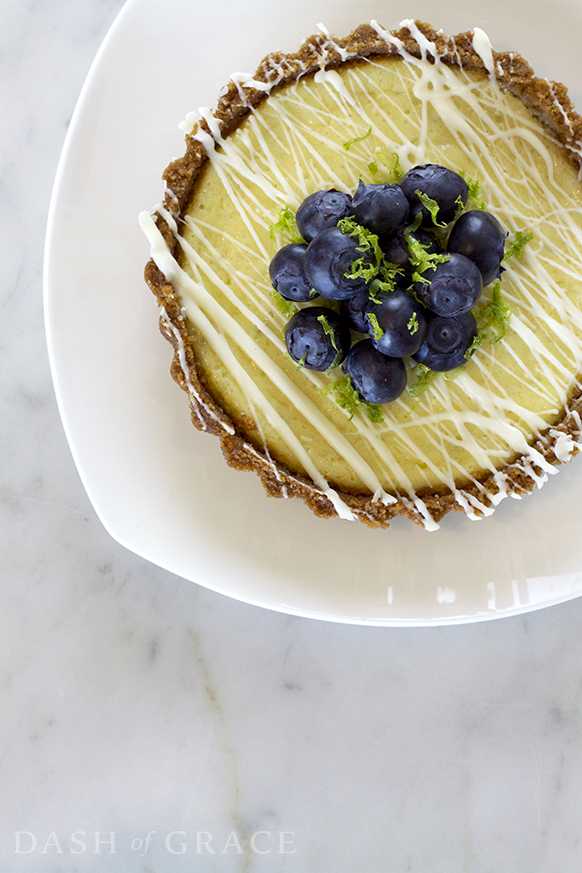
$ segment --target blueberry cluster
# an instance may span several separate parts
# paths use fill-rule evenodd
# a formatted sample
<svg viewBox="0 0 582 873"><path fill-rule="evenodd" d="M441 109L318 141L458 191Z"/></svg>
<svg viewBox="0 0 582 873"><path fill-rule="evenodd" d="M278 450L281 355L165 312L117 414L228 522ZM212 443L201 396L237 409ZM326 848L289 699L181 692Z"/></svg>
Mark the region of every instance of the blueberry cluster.
<svg viewBox="0 0 582 873"><path fill-rule="evenodd" d="M326 372L341 364L363 403L380 404L397 399L408 383L404 358L410 357L436 373L456 369L471 355L478 326L471 311L481 295L483 286L500 277L506 234L494 215L480 209L465 211L469 187L460 175L441 165L427 164L412 168L398 183L364 184L361 180L353 196L335 190L319 191L306 197L296 213L296 223L303 242L285 245L275 255L268 270L274 289L285 299L302 305L285 327L287 353L300 366ZM337 303L326 306L311 305L317 296ZM354 343L352 333L361 334Z"/></svg>

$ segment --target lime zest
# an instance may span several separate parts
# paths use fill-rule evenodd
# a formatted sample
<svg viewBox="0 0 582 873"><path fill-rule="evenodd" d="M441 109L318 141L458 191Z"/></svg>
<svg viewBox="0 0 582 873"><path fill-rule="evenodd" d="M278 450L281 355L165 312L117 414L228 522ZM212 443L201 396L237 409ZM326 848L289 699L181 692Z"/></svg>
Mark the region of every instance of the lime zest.
<svg viewBox="0 0 582 873"><path fill-rule="evenodd" d="M379 305L382 301L382 297L388 296L393 292L395 285L395 281L385 282L377 278L373 280L373 281L370 287L368 295L370 301Z"/></svg>
<svg viewBox="0 0 582 873"><path fill-rule="evenodd" d="M514 238L505 252L502 260L504 261L511 257L515 257L519 259L523 256L525 246L530 242L533 237L533 233L529 231L521 232L523 231L517 231L514 236Z"/></svg>
<svg viewBox="0 0 582 873"><path fill-rule="evenodd" d="M500 286L500 280L495 281L491 300L480 309L473 311L478 327L475 337L465 353L465 357L468 361L473 352L486 341L492 344L498 343L505 336L511 315L510 307L503 301Z"/></svg>
<svg viewBox="0 0 582 873"><path fill-rule="evenodd" d="M362 279L366 283L370 282L375 278L378 271L378 266L365 260L363 257L356 259L352 264L350 273L345 273L346 278L355 279Z"/></svg>
<svg viewBox="0 0 582 873"><path fill-rule="evenodd" d="M352 384L350 376L348 375L333 381L319 389L321 394L328 395L332 395L340 407L348 412L351 421L355 412L358 409L368 416L373 423L383 423L384 419L380 407L376 404L371 404L361 400L360 396Z"/></svg>
<svg viewBox="0 0 582 873"><path fill-rule="evenodd" d="M347 152L352 145L360 142L364 140L371 135L372 131L372 126L371 124L366 133L360 136L354 138L343 143L342 146Z"/></svg>
<svg viewBox="0 0 582 873"><path fill-rule="evenodd" d="M378 236L363 226L357 223L353 217L347 217L339 220L337 225L344 234L348 234L352 237L358 237L358 250L364 252L372 248L376 258L380 261L382 257L382 252L378 243Z"/></svg>
<svg viewBox="0 0 582 873"><path fill-rule="evenodd" d="M422 204L430 214L434 226L441 228L446 228L446 222L438 222L437 217L440 208L437 202L419 189L418 188L415 192Z"/></svg>
<svg viewBox="0 0 582 873"><path fill-rule="evenodd" d="M273 297L276 305L280 312L287 318L291 318L298 311L298 307L294 303L283 298L279 292L273 288Z"/></svg>
<svg viewBox="0 0 582 873"><path fill-rule="evenodd" d="M421 283L426 285L430 285L430 281L421 275L418 271L413 271L411 278L413 283Z"/></svg>
<svg viewBox="0 0 582 873"><path fill-rule="evenodd" d="M289 207L285 206L277 214L277 220L269 226L269 234L271 239L275 240L277 234L286 235L291 243L300 243L304 241L298 232L296 225L295 213Z"/></svg>
<svg viewBox="0 0 582 873"><path fill-rule="evenodd" d="M466 365L462 365L457 368L447 371L443 372L442 374L446 381L454 381L459 376L466 371Z"/></svg>
<svg viewBox="0 0 582 873"><path fill-rule="evenodd" d="M468 361L476 349L480 347L482 343L486 338L486 332L478 327L475 335L471 343L466 350L464 356L467 361Z"/></svg>
<svg viewBox="0 0 582 873"><path fill-rule="evenodd" d="M390 262L383 260L380 266L378 275L373 280L369 290L369 299L376 304L382 302L377 296L379 292L386 294L390 294L394 289L396 285L397 277L404 274L404 269Z"/></svg>
<svg viewBox="0 0 582 873"><path fill-rule="evenodd" d="M388 164L392 181L395 183L399 182L404 175L404 172L401 166L399 156L395 151L392 155L392 160Z"/></svg>
<svg viewBox="0 0 582 873"><path fill-rule="evenodd" d="M300 370L306 367L306 361L307 351L299 361L295 360L288 351L285 351L283 355L295 365L297 370Z"/></svg>
<svg viewBox="0 0 582 873"><path fill-rule="evenodd" d="M330 337L332 344L333 348L338 352L338 348L335 337L335 332L333 328L329 323L326 316L322 314L323 315L318 316L317 320L323 327L326 335Z"/></svg>
<svg viewBox="0 0 582 873"><path fill-rule="evenodd" d="M511 315L510 307L503 300L501 293L500 280L496 280L493 287L493 292L491 300L479 311L479 316L482 322L481 326L488 334L492 327L496 329L496 334L489 340L493 344L497 343L505 336Z"/></svg>
<svg viewBox="0 0 582 873"><path fill-rule="evenodd" d="M372 283L370 287L368 297L370 301L377 304L381 304L381 299L377 295L378 290L382 290L379 287L379 282L375 279Z"/></svg>
<svg viewBox="0 0 582 873"><path fill-rule="evenodd" d="M438 373L432 370L425 365L417 362L412 368L411 372L417 381L406 389L413 397L418 398L427 390L438 375Z"/></svg>
<svg viewBox="0 0 582 873"><path fill-rule="evenodd" d="M329 323L326 316L322 314L323 315L318 316L317 320L323 327L326 335L330 337L332 345L336 352L336 356L326 371L326 374L329 374L331 370L335 369L341 361L342 355L341 348L338 347L336 340L334 328Z"/></svg>
<svg viewBox="0 0 582 873"><path fill-rule="evenodd" d="M358 238L358 244L355 249L363 254L372 254L372 262L362 257L355 260L352 264L351 271L345 274L346 278L355 279L361 278L366 282L371 282L378 274L383 258L383 254L378 242L378 236L356 222L353 217L347 217L340 220L337 225L343 234Z"/></svg>
<svg viewBox="0 0 582 873"><path fill-rule="evenodd" d="M463 213L465 209L465 203L463 202L462 195L459 194L455 201L457 207L454 215L453 222L455 222Z"/></svg>
<svg viewBox="0 0 582 873"><path fill-rule="evenodd" d="M442 376L448 381L453 381L467 369L465 364L453 370L442 372L433 371L425 365L418 363L413 366L411 371L416 380L408 389L408 392L417 399L425 393L438 376Z"/></svg>
<svg viewBox="0 0 582 873"><path fill-rule="evenodd" d="M416 214L414 219L412 223L405 228L403 232L406 236L406 233L411 233L417 230L422 222L423 215L420 209Z"/></svg>
<svg viewBox="0 0 582 873"><path fill-rule="evenodd" d="M372 327L373 332L373 336L375 340L381 339L384 334L384 331L379 324L376 314L368 312L368 319Z"/></svg>
<svg viewBox="0 0 582 873"><path fill-rule="evenodd" d="M466 183L468 188L468 200L471 200L474 205L479 209L483 210L487 209L487 204L480 195L480 181L476 178L471 177L462 170L460 174Z"/></svg>
<svg viewBox="0 0 582 873"><path fill-rule="evenodd" d="M388 290L393 290L398 276L402 276L406 273L403 268L389 261L384 260L381 266L380 271L381 278L377 281L383 286L390 286Z"/></svg>
<svg viewBox="0 0 582 873"><path fill-rule="evenodd" d="M424 284L431 284L428 280L421 275L428 269L436 270L436 264L445 262L450 259L450 255L446 253L440 254L437 253L431 254L426 251L428 246L422 244L412 236L413 231L417 229L419 223L415 222L404 230L404 235L409 249L411 265L415 268L411 279L415 282L420 282ZM420 214L418 212L417 219Z"/></svg>
<svg viewBox="0 0 582 873"><path fill-rule="evenodd" d="M366 283L370 283L370 299L374 302L379 302L376 296L379 291L389 293L393 291L395 286L397 277L404 274L404 269L384 259L384 255L380 247L377 235L356 222L353 217L347 217L338 221L338 226L342 232L358 238L357 250L372 257L371 261L362 257L357 259L352 263L351 271L345 274L346 278L355 279L361 279Z"/></svg>
<svg viewBox="0 0 582 873"><path fill-rule="evenodd" d="M419 324L416 312L413 313L407 324L407 328L412 336L417 332L419 328Z"/></svg>
<svg viewBox="0 0 582 873"><path fill-rule="evenodd" d="M404 174L400 162L399 155L394 151L388 159L378 148L376 151L376 159L367 165L371 175L376 175L379 171L379 164L382 164L387 171L390 182L394 183L398 183Z"/></svg>

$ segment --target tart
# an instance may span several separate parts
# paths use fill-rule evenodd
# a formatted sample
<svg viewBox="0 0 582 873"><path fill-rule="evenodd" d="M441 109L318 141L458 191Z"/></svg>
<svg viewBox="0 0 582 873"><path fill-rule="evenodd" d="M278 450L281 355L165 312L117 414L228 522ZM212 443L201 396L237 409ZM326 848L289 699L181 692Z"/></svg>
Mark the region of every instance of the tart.
<svg viewBox="0 0 582 873"><path fill-rule="evenodd" d="M488 516L505 496L519 497L539 487L577 452L581 438L582 304L582 188L580 182L582 126L563 85L536 78L526 61L515 53L495 53L480 29L450 37L420 22L407 21L391 33L375 22L360 26L345 39L335 39L323 27L294 54L273 53L263 60L254 76L234 74L213 113L205 109L186 117L186 155L166 168L164 202L139 218L152 246L145 279L158 300L161 332L174 348L171 375L189 396L193 425L219 437L226 460L233 467L258 473L269 496L301 498L316 515L357 519L373 527L383 527L400 514L432 531L449 510L463 510L471 520ZM532 237L521 256L506 259L501 284L485 286L481 306L491 303L494 288L500 288L510 318L505 334L481 345L453 379L438 375L423 393L407 390L391 403L381 404L381 416L373 422L358 408L352 413L338 404L329 385L342 375L299 368L286 353L283 333L288 316L281 311L269 277L269 265L278 249L290 240L276 217L294 212L311 192L327 189L353 193L359 183L393 182L396 164L404 170L427 163L439 164L479 183L479 196L513 241L526 232ZM414 361L406 361L409 388L414 386Z"/></svg>

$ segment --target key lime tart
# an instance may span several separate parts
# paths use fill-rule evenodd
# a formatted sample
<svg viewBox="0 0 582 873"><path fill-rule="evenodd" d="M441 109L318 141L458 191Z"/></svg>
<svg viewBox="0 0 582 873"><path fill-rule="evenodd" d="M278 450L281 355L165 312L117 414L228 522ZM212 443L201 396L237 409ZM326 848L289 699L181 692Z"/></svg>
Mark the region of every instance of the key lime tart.
<svg viewBox="0 0 582 873"><path fill-rule="evenodd" d="M521 55L495 52L481 29L449 37L421 22L405 21L393 32L372 21L339 40L322 27L293 54L274 53L265 58L254 75L233 74L214 111L203 109L186 117L186 155L166 168L164 203L139 218L152 246L145 278L158 299L161 331L174 348L171 374L188 395L194 426L219 436L226 461L235 469L256 471L270 496L301 498L317 516L337 516L382 528L400 514L432 531L447 512L460 509L472 520L489 515L504 497L530 493L576 453L581 436L582 306L582 126L563 85L537 78Z"/></svg>

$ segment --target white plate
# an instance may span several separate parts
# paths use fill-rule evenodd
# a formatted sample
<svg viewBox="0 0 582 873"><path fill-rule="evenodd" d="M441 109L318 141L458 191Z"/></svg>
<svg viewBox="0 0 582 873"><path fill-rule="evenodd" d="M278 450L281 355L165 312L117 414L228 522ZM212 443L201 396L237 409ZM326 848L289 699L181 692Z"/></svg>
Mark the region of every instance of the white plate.
<svg viewBox="0 0 582 873"><path fill-rule="evenodd" d="M157 305L141 279L149 248L139 229L136 215L160 200L162 168L184 150L178 125L189 110L215 104L218 93L233 71L253 71L262 56L275 48L291 51L321 23L342 36L363 20L377 19L386 27L395 27L404 17L422 18L452 34L478 25L488 33L496 49L519 49L539 74L567 83L575 103L582 108L582 84L577 61L582 30L582 4L577 0L488 0L455 0L378 3L359 0L300 0L275 6L268 0L208 2L200 0L129 0L102 46L80 97L61 159L50 214L45 271L45 303L48 341L59 405L74 458L93 505L110 534L127 548L172 572L235 598L284 612L337 621L389 625L420 625L458 623L517 614L571 598L582 592L582 460L578 460L549 481L542 491L522 501L505 500L490 519L472 523L462 515L446 517L439 531L430 534L400 519L388 531L369 530L357 523L317 520L300 502L267 499L254 475L231 471L222 460L217 440L191 427L186 396L169 378L170 348L157 331Z"/></svg>

